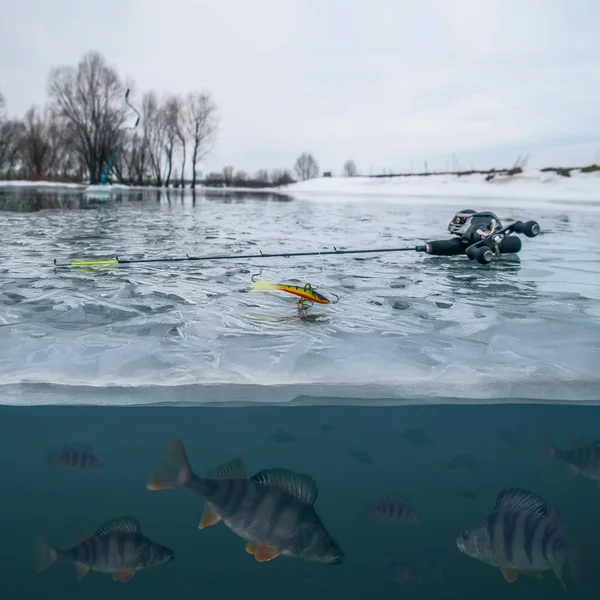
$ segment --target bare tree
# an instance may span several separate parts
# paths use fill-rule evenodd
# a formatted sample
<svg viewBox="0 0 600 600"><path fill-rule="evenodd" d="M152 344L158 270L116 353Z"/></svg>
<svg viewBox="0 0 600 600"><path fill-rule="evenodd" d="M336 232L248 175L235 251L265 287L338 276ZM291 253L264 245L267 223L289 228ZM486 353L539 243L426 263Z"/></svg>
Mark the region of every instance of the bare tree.
<svg viewBox="0 0 600 600"><path fill-rule="evenodd" d="M269 174L266 170L262 169L259 169L255 174L253 178L256 183L264 187L268 186L270 180L269 178Z"/></svg>
<svg viewBox="0 0 600 600"><path fill-rule="evenodd" d="M13 173L13 169L17 166L19 157L18 134L19 125L16 121L12 121L7 118L4 111L5 103L4 97L0 92L0 177L11 177Z"/></svg>
<svg viewBox="0 0 600 600"><path fill-rule="evenodd" d="M155 185L161 186L163 179L163 159L165 151L166 137L166 124L162 108L161 108L154 92L147 92L143 98L143 126L148 146L148 152L151 169Z"/></svg>
<svg viewBox="0 0 600 600"><path fill-rule="evenodd" d="M271 174L271 179L272 183L276 186L287 185L294 182L294 180L290 171L282 169L274 169Z"/></svg>
<svg viewBox="0 0 600 600"><path fill-rule="evenodd" d="M344 163L343 168L343 172L344 176L348 177L352 177L356 176L358 172L357 167L354 161L352 160L348 160Z"/></svg>
<svg viewBox="0 0 600 600"><path fill-rule="evenodd" d="M172 162L174 148L177 147L181 149L182 155L181 178L180 183L182 188L184 187L185 179L186 153L187 155L186 133L184 125L184 102L180 96L176 95L172 95L167 101L166 106L166 122L168 130L168 162Z"/></svg>
<svg viewBox="0 0 600 600"><path fill-rule="evenodd" d="M194 188L196 184L197 175L196 171L197 163L210 152L214 143L218 126L218 120L216 116L217 107L209 94L192 92L186 98L183 113L183 126L185 133L189 138L192 144L192 154L191 158L192 170L192 178L191 187Z"/></svg>
<svg viewBox="0 0 600 600"><path fill-rule="evenodd" d="M233 180L234 169L233 166L227 166L222 168L222 178L223 184L224 182L226 186L230 186Z"/></svg>
<svg viewBox="0 0 600 600"><path fill-rule="evenodd" d="M237 171L234 176L233 179L233 185L236 187L243 187L247 186L248 180L248 176L246 172L242 171Z"/></svg>
<svg viewBox="0 0 600 600"><path fill-rule="evenodd" d="M86 175L86 169L85 164L81 161L76 148L76 142L74 132L67 121L59 116L54 111L50 111L50 121L48 127L48 138L50 145L49 150L50 156L47 167L47 175L50 179L68 181L82 181Z"/></svg>
<svg viewBox="0 0 600 600"><path fill-rule="evenodd" d="M173 158L174 152L178 144L178 137L177 133L179 120L180 104L177 96L172 96L166 100L161 112L164 126L164 135L165 137L164 150L166 161L166 168L165 185L169 187L173 166Z"/></svg>
<svg viewBox="0 0 600 600"><path fill-rule="evenodd" d="M151 92L144 95L142 99L141 131L128 132L123 144L123 150L120 154L121 158L114 166L121 180L126 180L137 185L143 185L152 181L160 185L162 180L161 171L163 157L160 132L164 128L155 94Z"/></svg>
<svg viewBox="0 0 600 600"><path fill-rule="evenodd" d="M123 86L116 71L107 65L104 58L98 52L92 52L85 55L76 68L70 67L54 68L49 75L48 91L52 102L58 114L67 120L74 133L74 142L80 158L86 165L91 183L99 183L102 172L108 161L112 150L119 140L120 130L125 118L123 99Z"/></svg>
<svg viewBox="0 0 600 600"><path fill-rule="evenodd" d="M302 181L317 177L319 173L319 166L312 154L305 152L299 156L294 165L294 169L298 177Z"/></svg>
<svg viewBox="0 0 600 600"><path fill-rule="evenodd" d="M53 158L51 155L52 147L51 143L50 116L47 110L44 115L36 106L32 106L27 112L19 128L19 144L20 154L25 176L33 180L39 180L47 176Z"/></svg>

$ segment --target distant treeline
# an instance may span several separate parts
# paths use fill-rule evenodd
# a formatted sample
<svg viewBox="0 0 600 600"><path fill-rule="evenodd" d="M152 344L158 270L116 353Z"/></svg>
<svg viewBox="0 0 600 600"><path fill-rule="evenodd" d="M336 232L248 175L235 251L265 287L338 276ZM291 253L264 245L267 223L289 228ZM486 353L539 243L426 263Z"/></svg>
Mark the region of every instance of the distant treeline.
<svg viewBox="0 0 600 600"><path fill-rule="evenodd" d="M9 119L4 110L4 98L0 92L0 179L15 179L98 183L113 157L110 179L124 184L175 187L195 186L200 183L213 187L263 188L284 186L296 181L316 178L322 173L312 153L303 152L295 162L292 170L279 168L269 171L262 169L252 175L227 165L219 172L212 172L203 177L198 172L198 166L215 145L219 128L218 107L210 92L191 92L186 95L170 94L160 99L154 91L145 92L137 103L140 113L139 125L135 126L137 115L125 101L126 84L98 52L90 52L85 55L76 67L63 66L51 70L48 79L48 100L43 107L31 106L22 118ZM457 163L453 171L436 172L425 169L421 172L369 175L373 177L424 177L432 175L464 175L483 174L488 181L501 174L515 175L522 172L527 158L519 157L511 169L459 170ZM553 171L567 177L575 170L590 172L600 169L597 165L581 168L547 168L542 171ZM354 177L360 173L353 160L347 160L342 167L343 177ZM332 173L327 171L321 175L328 177Z"/></svg>
<svg viewBox="0 0 600 600"><path fill-rule="evenodd" d="M280 186L296 181L287 169L260 170L252 176L227 166L219 173L211 173L201 180L196 167L214 146L219 128L216 104L210 92L191 92L186 95L171 94L159 99L154 91L145 92L139 102L140 117L139 126L134 127L138 115L125 102L126 86L115 69L109 66L102 55L95 51L85 55L76 67L66 66L52 69L48 78L48 100L43 107L31 106L22 118L10 119L5 115L5 99L0 92L0 179L15 179L99 183L117 148L110 174L111 180L127 184L183 187L203 182L209 185L253 187ZM299 180L319 176L318 164L311 154L304 153L295 161L294 170Z"/></svg>
<svg viewBox="0 0 600 600"><path fill-rule="evenodd" d="M180 160L180 174L184 174L187 160L191 166L192 180L196 180L196 166L213 144L218 128L217 107L209 92L192 92L186 95L170 95L160 101L155 92L147 92L141 97L141 125L133 131L136 115L125 103L125 85L117 73L100 54L92 52L85 55L76 67L62 67L51 69L48 80L48 101L43 108L32 106L22 119L8 119L3 111L4 100L0 95L0 178L61 181L88 181L98 184L117 144L119 148L114 163L114 177L120 181L135 184L169 185L177 177L176 158Z"/></svg>

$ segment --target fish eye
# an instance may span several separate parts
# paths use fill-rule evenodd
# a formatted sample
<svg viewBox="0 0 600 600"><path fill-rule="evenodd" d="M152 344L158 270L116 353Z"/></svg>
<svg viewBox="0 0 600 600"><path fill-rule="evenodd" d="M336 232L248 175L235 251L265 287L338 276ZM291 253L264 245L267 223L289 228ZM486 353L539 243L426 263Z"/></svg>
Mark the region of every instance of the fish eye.
<svg viewBox="0 0 600 600"><path fill-rule="evenodd" d="M469 536L469 531L463 531L462 535L462 539L464 540L468 540Z"/></svg>

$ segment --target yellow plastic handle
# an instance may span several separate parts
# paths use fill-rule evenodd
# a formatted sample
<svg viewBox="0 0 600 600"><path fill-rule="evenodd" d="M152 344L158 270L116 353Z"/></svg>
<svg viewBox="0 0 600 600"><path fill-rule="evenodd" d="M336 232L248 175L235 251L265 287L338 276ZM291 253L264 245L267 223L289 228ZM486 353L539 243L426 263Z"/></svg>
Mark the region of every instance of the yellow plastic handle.
<svg viewBox="0 0 600 600"><path fill-rule="evenodd" d="M115 259L110 259L112 260L96 261L79 261L73 262L72 261L71 266L79 266L100 265L106 265L119 264L119 261Z"/></svg>

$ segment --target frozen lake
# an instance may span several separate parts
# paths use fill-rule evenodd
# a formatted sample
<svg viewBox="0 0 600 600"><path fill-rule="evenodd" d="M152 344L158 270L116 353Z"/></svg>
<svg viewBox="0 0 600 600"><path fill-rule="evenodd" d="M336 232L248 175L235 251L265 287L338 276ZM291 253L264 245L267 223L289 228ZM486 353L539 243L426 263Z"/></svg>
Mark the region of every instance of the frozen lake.
<svg viewBox="0 0 600 600"><path fill-rule="evenodd" d="M87 200L80 191L0 189L0 395L2 403L98 403L102 404L252 402L275 403L361 403L535 401L598 402L600 381L600 204L547 201L403 198L323 196L203 195L157 192L128 193L105 203ZM544 235L524 240L520 259L506 258L484 267L463 257L441 258L413 252L385 254L140 265L54 271L53 262L119 256L123 258L298 251L406 246L448 237L446 226L456 209L494 210L501 219L538 220ZM301 285L308 282L326 296L339 295L338 304L312 307L304 321L298 318L293 295L249 292L253 273L266 280Z"/></svg>

